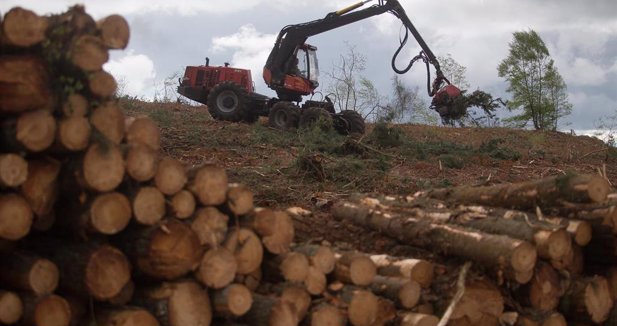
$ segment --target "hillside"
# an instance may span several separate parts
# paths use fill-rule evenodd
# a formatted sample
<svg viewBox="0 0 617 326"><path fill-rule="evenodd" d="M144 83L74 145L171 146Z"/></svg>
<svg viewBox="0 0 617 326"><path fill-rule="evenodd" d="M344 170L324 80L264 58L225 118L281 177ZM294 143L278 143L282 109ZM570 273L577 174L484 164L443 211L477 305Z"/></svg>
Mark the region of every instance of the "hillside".
<svg viewBox="0 0 617 326"><path fill-rule="evenodd" d="M617 152L608 150L600 140L586 136L575 136L558 132L544 132L498 128L456 128L415 125L379 126L371 125L366 135L358 140L319 130L286 132L271 129L264 118L253 125L212 120L205 106L196 107L175 103L151 103L124 99L121 103L129 116L148 115L157 121L162 131L163 151L191 166L210 161L225 167L229 172L231 180L246 184L256 192L256 205L281 207L300 206L316 212L315 216L302 220L296 220L299 239L325 240L374 252L395 245L393 241L332 220L326 214L333 203L354 193L410 194L420 190L438 187L506 183L564 174L569 171L596 174L603 171L613 185L617 183Z"/></svg>

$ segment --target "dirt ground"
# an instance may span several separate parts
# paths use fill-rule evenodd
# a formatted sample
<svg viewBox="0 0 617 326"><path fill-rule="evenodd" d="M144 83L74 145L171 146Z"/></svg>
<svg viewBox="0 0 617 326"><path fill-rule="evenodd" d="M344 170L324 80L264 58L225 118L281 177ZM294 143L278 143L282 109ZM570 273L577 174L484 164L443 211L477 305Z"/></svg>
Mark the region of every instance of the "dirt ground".
<svg viewBox="0 0 617 326"><path fill-rule="evenodd" d="M572 172L604 174L613 185L617 184L617 153L595 138L555 132L545 132L496 128L457 128L414 125L378 126L371 125L366 135L358 140L316 130L309 132L271 130L263 118L255 124L233 123L212 120L204 106L196 107L173 103L150 103L123 99L122 103L128 115L148 115L157 121L162 131L163 150L170 156L180 159L189 166L211 161L227 168L231 181L246 184L254 191L257 205L282 208L298 206L314 211L312 216L295 219L298 241L327 241L339 247L351 247L368 252L391 252L410 250L394 241L362 228L334 220L328 212L333 203L355 193L411 194L422 189L472 184L476 185L513 182Z"/></svg>

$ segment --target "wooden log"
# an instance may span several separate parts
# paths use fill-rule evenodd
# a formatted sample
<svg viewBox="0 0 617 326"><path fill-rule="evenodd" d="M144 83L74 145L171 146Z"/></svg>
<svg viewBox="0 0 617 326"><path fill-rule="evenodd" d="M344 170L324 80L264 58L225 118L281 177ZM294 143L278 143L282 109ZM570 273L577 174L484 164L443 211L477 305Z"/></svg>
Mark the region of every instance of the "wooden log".
<svg viewBox="0 0 617 326"><path fill-rule="evenodd" d="M84 117L88 114L89 110L89 103L87 99L82 94L76 93L72 93L66 97L62 104L62 112L65 117Z"/></svg>
<svg viewBox="0 0 617 326"><path fill-rule="evenodd" d="M117 295L107 300L108 303L115 306L123 306L128 304L132 299L135 292L135 284L133 281L129 281L122 289Z"/></svg>
<svg viewBox="0 0 617 326"><path fill-rule="evenodd" d="M568 324L566 320L563 315L557 312L553 312L555 313L552 313L547 317L543 320L541 326L567 326Z"/></svg>
<svg viewBox="0 0 617 326"><path fill-rule="evenodd" d="M242 217L241 221L241 225L254 230L261 238L262 243L268 252L277 255L287 253L289 250L295 234L292 219L286 212L264 208L257 208L250 214Z"/></svg>
<svg viewBox="0 0 617 326"><path fill-rule="evenodd" d="M125 116L121 107L116 102L110 101L104 103L99 106L95 107L90 116L90 121L95 130L102 135L108 140L115 144L120 144L124 138L125 132L125 125L124 127Z"/></svg>
<svg viewBox="0 0 617 326"><path fill-rule="evenodd" d="M179 219L186 219L191 217L195 211L196 205L195 198L191 192L187 190L182 190L173 195L170 201L170 213L175 217Z"/></svg>
<svg viewBox="0 0 617 326"><path fill-rule="evenodd" d="M280 292L280 299L287 302L291 303L297 313L298 320L303 320L307 314L309 309L311 305L311 297L306 288L300 285L287 283L283 287Z"/></svg>
<svg viewBox="0 0 617 326"><path fill-rule="evenodd" d="M397 317L398 325L403 326L436 326L440 320L436 316L428 314L417 313L409 312L400 313Z"/></svg>
<svg viewBox="0 0 617 326"><path fill-rule="evenodd" d="M214 310L218 315L227 316L232 316L236 317L244 315L250 310L252 303L252 295L249 289L240 284L231 284L222 289L214 291L213 295L213 306Z"/></svg>
<svg viewBox="0 0 617 326"><path fill-rule="evenodd" d="M162 326L210 325L212 321L212 312L211 303L207 293L197 283L189 281L171 283L164 283L156 287L144 290L137 294L135 303L149 310L155 316Z"/></svg>
<svg viewBox="0 0 617 326"><path fill-rule="evenodd" d="M559 304L560 299L564 291L562 287L559 275L555 269L548 264L540 261L536 266L534 275L531 281L520 290L522 298L519 301L541 312L546 312L554 310Z"/></svg>
<svg viewBox="0 0 617 326"><path fill-rule="evenodd" d="M43 110L36 110L23 113L15 120L13 119L7 120L3 123L2 132L2 147L6 150L24 150L30 152L41 152L49 148L54 141L57 129L56 121L52 116L49 111Z"/></svg>
<svg viewBox="0 0 617 326"><path fill-rule="evenodd" d="M22 325L29 326L69 326L73 317L73 312L69 303L64 297L53 294L41 297L37 297L33 295L22 295L21 297L23 302L24 310L22 322Z"/></svg>
<svg viewBox="0 0 617 326"><path fill-rule="evenodd" d="M136 144L143 144L147 145L154 150L158 152L160 149L160 131L157 125L151 118L144 116L135 119L131 122L126 131L126 140L129 145Z"/></svg>
<svg viewBox="0 0 617 326"><path fill-rule="evenodd" d="M82 5L73 5L65 12L57 16L52 16L52 23L53 27L59 26L64 29L70 31L75 35L94 34L96 31L96 26L92 17L85 11L85 7ZM67 32L62 31L62 35Z"/></svg>
<svg viewBox="0 0 617 326"><path fill-rule="evenodd" d="M7 45L11 45L17 47L30 47L41 43L45 38L45 34L49 24L48 19L45 17L38 15L32 11L19 7L13 7L4 15L4 19L1 25L2 29L0 32L1 37L0 40Z"/></svg>
<svg viewBox="0 0 617 326"><path fill-rule="evenodd" d="M379 312L379 299L374 294L369 291L363 290L355 287L345 286L340 293L340 299L348 305L348 318L350 323L355 326L369 326L375 324L377 320Z"/></svg>
<svg viewBox="0 0 617 326"><path fill-rule="evenodd" d="M580 246L585 246L591 241L592 235L592 228L590 223L586 221L582 220L578 220L566 219L553 217L548 219L551 222L560 225L567 225L566 230L570 235L570 236L575 243Z"/></svg>
<svg viewBox="0 0 617 326"><path fill-rule="evenodd" d="M185 275L197 267L203 252L196 234L190 228L179 221L172 219L168 219L155 226L143 227L122 232L118 242L136 265L139 271L155 279L168 280L173 280Z"/></svg>
<svg viewBox="0 0 617 326"><path fill-rule="evenodd" d="M345 316L341 310L332 305L326 303L322 303L314 308L311 312L310 317L310 326L320 326L324 325L331 326L342 326L346 325L346 320Z"/></svg>
<svg viewBox="0 0 617 326"><path fill-rule="evenodd" d="M209 288L218 289L224 288L234 280L238 266L235 257L230 251L223 247L215 247L212 249L208 250L202 258L198 269L196 272L196 279Z"/></svg>
<svg viewBox="0 0 617 326"><path fill-rule="evenodd" d="M316 268L324 274L328 274L332 272L335 266L336 260L334 251L330 247L326 246L305 243L305 244L298 245L293 247L293 251L301 253L308 257L310 265Z"/></svg>
<svg viewBox="0 0 617 326"><path fill-rule="evenodd" d="M173 195L183 189L187 181L187 178L184 166L181 161L168 157L163 157L158 164L157 171L154 178L156 186L164 195Z"/></svg>
<svg viewBox="0 0 617 326"><path fill-rule="evenodd" d="M234 282L242 284L246 286L249 290L254 291L258 288L261 283L263 273L260 267L255 270L247 274L236 274Z"/></svg>
<svg viewBox="0 0 617 326"><path fill-rule="evenodd" d="M93 143L89 147L84 156L81 168L81 176L84 184L89 188L97 191L104 192L114 190L123 180L125 172L125 166L123 156L119 146L112 144L104 144Z"/></svg>
<svg viewBox="0 0 617 326"><path fill-rule="evenodd" d="M86 204L74 203L72 207L68 209L66 214L60 224L67 229L71 229L77 234L82 234L86 231L108 235L116 234L126 228L130 221L132 216L131 204L126 196L118 192L110 192L92 196Z"/></svg>
<svg viewBox="0 0 617 326"><path fill-rule="evenodd" d="M245 314L241 320L252 326L265 326L293 326L298 325L299 321L293 304L283 300L279 300L261 295L257 294L253 294L253 303L250 310Z"/></svg>
<svg viewBox="0 0 617 326"><path fill-rule="evenodd" d="M300 253L294 252L290 252L282 255L275 256L265 261L263 265L264 273L270 280L277 281L285 280L291 282L304 282L307 277L309 269L309 262L306 256Z"/></svg>
<svg viewBox="0 0 617 326"><path fill-rule="evenodd" d="M23 310L23 304L21 299L16 293L2 290L0 290L0 323L4 325L9 325L13 324L17 322L22 318Z"/></svg>
<svg viewBox="0 0 617 326"><path fill-rule="evenodd" d="M609 289L611 294L611 298L612 298L614 302L617 302L617 267L612 267L607 271L606 276L607 281L609 285Z"/></svg>
<svg viewBox="0 0 617 326"><path fill-rule="evenodd" d="M156 174L158 162L158 153L148 146L140 143L134 143L129 146L126 156L126 171L129 176L136 181L141 182L145 182L151 180Z"/></svg>
<svg viewBox="0 0 617 326"><path fill-rule="evenodd" d="M520 283L524 283L529 280L530 273L533 269L537 258L537 253L534 247L526 241L516 240L500 235L494 235L468 229L457 226L434 224L428 219L401 216L397 217L390 215L385 216L380 212L361 205L350 203L338 203L333 209L333 214L338 217L347 219L357 224L367 226L409 244L431 249L444 254L458 256L504 272L507 277ZM488 247L494 250L484 250Z"/></svg>
<svg viewBox="0 0 617 326"><path fill-rule="evenodd" d="M135 307L123 307L119 308L98 308L95 312L96 325L101 326L159 326L160 324L152 314L143 308Z"/></svg>
<svg viewBox="0 0 617 326"><path fill-rule="evenodd" d="M584 260L585 260L582 248L579 246L573 244L571 258L567 257L563 262L565 266L565 270L569 272L572 277L578 277L582 275L584 270ZM552 265L555 266L555 262L551 262Z"/></svg>
<svg viewBox="0 0 617 326"><path fill-rule="evenodd" d="M97 26L99 30L101 39L106 47L113 49L125 49L128 44L130 36L130 29L128 23L122 16L113 14L97 21Z"/></svg>
<svg viewBox="0 0 617 326"><path fill-rule="evenodd" d="M88 85L90 92L92 95L101 99L108 99L114 96L117 89L117 83L113 76L104 70L100 70L93 73L89 74L88 79Z"/></svg>
<svg viewBox="0 0 617 326"><path fill-rule="evenodd" d="M159 222L163 218L166 213L166 203L165 198L158 188L147 186L145 187L140 187L132 197L133 216L138 223L145 225L153 225Z"/></svg>
<svg viewBox="0 0 617 326"><path fill-rule="evenodd" d="M89 144L92 129L90 124L85 117L73 116L72 117L64 118L58 121L58 128L55 142L57 147L67 151L81 151L87 148Z"/></svg>
<svg viewBox="0 0 617 326"><path fill-rule="evenodd" d="M26 181L28 174L28 165L27 161L20 156L16 154L9 153L7 154L0 154L0 188L5 187L18 187Z"/></svg>
<svg viewBox="0 0 617 326"><path fill-rule="evenodd" d="M91 72L100 71L109 58L109 54L107 49L100 38L93 35L81 35L75 39L75 41L71 44L71 48L69 52L69 58L73 65L86 72Z"/></svg>
<svg viewBox="0 0 617 326"><path fill-rule="evenodd" d="M309 266L307 270L307 275L303 282L306 289L311 295L319 295L323 294L326 289L327 284L327 280L325 274L320 270L314 266Z"/></svg>
<svg viewBox="0 0 617 326"><path fill-rule="evenodd" d="M450 316L450 322L454 325L499 325L499 318L502 314L504 309L504 299L501 294L499 289L490 281L486 279L467 279L463 295ZM439 300L435 303L438 307L438 311L443 311L450 303L450 298L443 301ZM452 289L448 289L446 293L453 293L457 290Z"/></svg>
<svg viewBox="0 0 617 326"><path fill-rule="evenodd" d="M193 192L201 204L208 206L220 205L225 203L228 183L228 179L226 171L222 168L214 165L207 164L189 171L189 182L188 189Z"/></svg>
<svg viewBox="0 0 617 326"><path fill-rule="evenodd" d="M26 236L30 231L33 219L33 213L31 208L27 201L20 195L12 193L8 193L6 194L0 194L0 239L11 240L18 240Z"/></svg>
<svg viewBox="0 0 617 326"><path fill-rule="evenodd" d="M613 306L613 301L611 297L609 285L605 277L595 276L573 280L560 303L560 310L571 322L575 321L584 322L601 323L607 320L610 312Z"/></svg>
<svg viewBox="0 0 617 326"><path fill-rule="evenodd" d="M2 265L2 273L0 273L0 286L7 289L12 289L31 292L38 296L50 294L56 290L59 280L59 271L56 265L51 261L31 253L22 251L11 250L3 251L0 251L0 265Z"/></svg>
<svg viewBox="0 0 617 326"><path fill-rule="evenodd" d="M586 204L581 204L564 202L561 206L555 207L550 210L550 213L558 216L562 216L569 219L573 219L585 221L589 223L594 231L601 228L603 226L607 226L617 235L617 207L614 203Z"/></svg>
<svg viewBox="0 0 617 326"><path fill-rule="evenodd" d="M432 263L428 261L420 259L406 259L394 257L386 255L371 255L369 258L374 262L377 268L377 273L380 275L394 277L403 277L414 281L421 285L424 288L428 288L433 280L434 274L434 267Z"/></svg>
<svg viewBox="0 0 617 326"><path fill-rule="evenodd" d="M53 101L51 92L48 85L48 77L46 68L39 58L32 56L2 56L0 59L0 113L7 114L12 114L24 112L30 110L46 108Z"/></svg>
<svg viewBox="0 0 617 326"><path fill-rule="evenodd" d="M241 274L248 274L259 268L262 262L263 256L263 248L257 235L251 230L244 228L237 228L229 231L226 239L223 245L229 250L234 253L238 266L237 272Z"/></svg>
<svg viewBox="0 0 617 326"><path fill-rule="evenodd" d="M403 309L410 309L414 307L419 303L421 294L421 286L413 280L393 277L376 276L371 283L370 286L371 291L377 295L381 296L393 301L398 306Z"/></svg>
<svg viewBox="0 0 617 326"><path fill-rule="evenodd" d="M226 206L229 211L236 216L244 215L250 213L253 209L253 192L249 188L244 185L238 184L229 184L227 192L227 199Z"/></svg>
<svg viewBox="0 0 617 326"><path fill-rule="evenodd" d="M204 246L208 246L212 248L216 247L224 241L228 232L228 216L222 213L214 207L204 207L196 211L194 218L190 222L191 229L195 232L199 239L200 244Z"/></svg>
<svg viewBox="0 0 617 326"><path fill-rule="evenodd" d="M452 188L437 189L426 192L429 197L465 204L476 204L517 209L535 209L536 205L542 208L553 206L559 201L582 202L603 202L610 191L610 185L606 179L596 175L585 175L569 174L567 175L553 176L541 179L512 184L502 184L490 186L476 187L465 186Z"/></svg>
<svg viewBox="0 0 617 326"><path fill-rule="evenodd" d="M38 220L51 215L58 196L58 181L61 165L59 161L49 158L42 158L44 159L30 160L28 164L28 175L26 180L21 187L21 193L28 202Z"/></svg>
<svg viewBox="0 0 617 326"><path fill-rule="evenodd" d="M372 260L367 255L357 252L345 252L335 254L337 261L335 265L334 276L336 279L345 283L363 286L369 285L373 280L376 275L376 267Z"/></svg>

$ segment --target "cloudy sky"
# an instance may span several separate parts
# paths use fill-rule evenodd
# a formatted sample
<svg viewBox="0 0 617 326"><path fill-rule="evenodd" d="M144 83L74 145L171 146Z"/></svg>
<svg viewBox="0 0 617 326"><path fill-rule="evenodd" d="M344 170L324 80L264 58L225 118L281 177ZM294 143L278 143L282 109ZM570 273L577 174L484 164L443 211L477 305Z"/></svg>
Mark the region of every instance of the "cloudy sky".
<svg viewBox="0 0 617 326"><path fill-rule="evenodd" d="M437 56L451 54L454 59L467 68L467 79L471 86L507 98L505 82L497 76L496 66L507 56L512 32L531 29L537 31L547 44L559 70L568 85L569 100L574 106L573 114L566 119L574 129L592 129L596 120L617 111L617 0L443 0L438 2L426 0L399 0L414 24ZM273 96L262 81L261 70L277 33L283 26L324 17L326 13L350 5L354 0L124 0L85 0L86 10L96 19L115 13L123 15L131 26L131 40L127 50L114 52L106 68L126 83L125 92L146 98L163 95L165 79L182 72L185 66L203 64L207 55L215 65L230 62L233 66L251 68L258 92ZM331 70L339 55L346 52L348 42L367 58L366 76L373 80L384 95L388 95L393 72L390 67L390 60L397 47L401 24L393 15L385 14L310 38L308 42L317 46L322 74ZM19 5L43 14L61 12L76 2L65 0L1 0L0 11L5 12L11 7ZM425 69L419 65L403 77L409 85L419 85L424 91ZM401 57L410 58L420 50L417 44L411 39Z"/></svg>

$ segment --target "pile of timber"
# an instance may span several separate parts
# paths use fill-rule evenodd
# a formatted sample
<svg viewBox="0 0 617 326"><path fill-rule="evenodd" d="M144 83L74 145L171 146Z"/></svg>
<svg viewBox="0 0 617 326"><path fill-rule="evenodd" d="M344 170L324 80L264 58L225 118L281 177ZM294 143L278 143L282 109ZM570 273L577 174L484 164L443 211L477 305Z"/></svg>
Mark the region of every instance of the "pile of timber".
<svg viewBox="0 0 617 326"><path fill-rule="evenodd" d="M408 196L384 196L377 198L357 195L332 207L334 216L378 231L407 245L423 248L450 261L471 262L473 267L462 287L465 291L449 318L449 325L617 325L617 206L608 181L601 176L568 174L520 183L478 187L466 186L431 190ZM444 293L444 288L451 293L452 282L442 279L449 277L451 266L446 266L443 274L435 275L430 292L434 294ZM444 313L441 295L421 297L426 302L432 302L438 314Z"/></svg>

